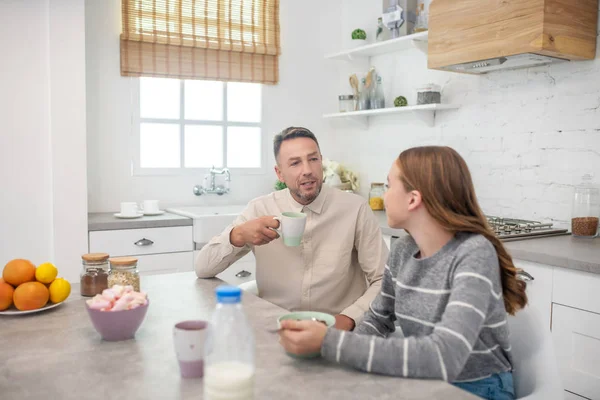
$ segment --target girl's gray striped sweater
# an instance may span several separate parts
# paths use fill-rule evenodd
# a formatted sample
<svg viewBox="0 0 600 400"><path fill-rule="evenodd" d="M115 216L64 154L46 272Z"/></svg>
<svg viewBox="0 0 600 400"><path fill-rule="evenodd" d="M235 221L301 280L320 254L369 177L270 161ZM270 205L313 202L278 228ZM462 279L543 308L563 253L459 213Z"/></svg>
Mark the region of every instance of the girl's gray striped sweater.
<svg viewBox="0 0 600 400"><path fill-rule="evenodd" d="M369 372L404 377L441 379L451 382L478 380L494 374L512 370L507 314L504 306L497 255L493 245L480 234L459 233L431 258L416 259L419 249L410 235L396 241L390 254L383 278L381 291L353 333L329 328L321 349L323 358Z"/></svg>

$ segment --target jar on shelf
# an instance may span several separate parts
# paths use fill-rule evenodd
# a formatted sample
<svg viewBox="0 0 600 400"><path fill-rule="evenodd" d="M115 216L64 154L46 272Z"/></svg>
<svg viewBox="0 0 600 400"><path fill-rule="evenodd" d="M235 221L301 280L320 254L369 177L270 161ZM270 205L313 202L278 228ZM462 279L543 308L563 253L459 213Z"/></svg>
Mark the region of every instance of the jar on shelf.
<svg viewBox="0 0 600 400"><path fill-rule="evenodd" d="M597 236L600 213L600 189L592 183L592 177L587 174L583 176L581 184L575 187L573 201L571 225L572 235L580 237L587 237L591 238Z"/></svg>
<svg viewBox="0 0 600 400"><path fill-rule="evenodd" d="M134 290L138 292L140 291L140 278L137 266L138 259L134 257L117 257L109 259L110 265L110 270L108 278L108 286L111 287L114 285L121 285L125 286L129 285L133 286Z"/></svg>
<svg viewBox="0 0 600 400"><path fill-rule="evenodd" d="M80 294L83 296L94 296L102 293L103 290L108 288L109 258L109 254L105 253L89 253L81 256L82 260L82 269L80 275Z"/></svg>
<svg viewBox="0 0 600 400"><path fill-rule="evenodd" d="M356 102L357 100L354 95L340 95L338 96L339 100L339 112L351 112L356 110Z"/></svg>
<svg viewBox="0 0 600 400"><path fill-rule="evenodd" d="M441 103L441 89L439 85L435 84L427 84L417 89L417 105L432 104L437 104Z"/></svg>
<svg viewBox="0 0 600 400"><path fill-rule="evenodd" d="M369 194L369 202L370 208L374 211L379 211L384 210L384 195L385 191L384 187L384 183L372 183L371 188Z"/></svg>

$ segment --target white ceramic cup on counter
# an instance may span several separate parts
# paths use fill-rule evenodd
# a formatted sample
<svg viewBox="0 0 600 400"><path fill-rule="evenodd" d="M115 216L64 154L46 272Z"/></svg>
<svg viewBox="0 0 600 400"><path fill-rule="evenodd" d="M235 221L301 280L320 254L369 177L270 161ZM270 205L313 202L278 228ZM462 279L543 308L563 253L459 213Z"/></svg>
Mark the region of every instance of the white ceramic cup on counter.
<svg viewBox="0 0 600 400"><path fill-rule="evenodd" d="M141 208L144 214L156 214L160 213L159 202L158 200L144 200Z"/></svg>
<svg viewBox="0 0 600 400"><path fill-rule="evenodd" d="M305 228L307 215L305 213L289 212L285 212L280 216L273 217L280 222L280 227L276 230L283 239L284 244L287 246L298 246L301 244L302 238Z"/></svg>
<svg viewBox="0 0 600 400"><path fill-rule="evenodd" d="M134 217L140 214L139 205L135 202L121 202L120 205L120 215L124 217Z"/></svg>
<svg viewBox="0 0 600 400"><path fill-rule="evenodd" d="M173 333L174 344L176 355L180 368L180 373L183 378L199 378L203 376L204 370L204 346L208 324L206 321L197 320L181 321L174 326Z"/></svg>

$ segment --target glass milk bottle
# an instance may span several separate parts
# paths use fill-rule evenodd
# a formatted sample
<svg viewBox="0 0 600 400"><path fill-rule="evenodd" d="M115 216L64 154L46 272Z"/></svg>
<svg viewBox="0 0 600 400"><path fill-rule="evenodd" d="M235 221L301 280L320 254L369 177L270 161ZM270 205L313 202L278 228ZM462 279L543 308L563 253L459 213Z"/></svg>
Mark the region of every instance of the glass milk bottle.
<svg viewBox="0 0 600 400"><path fill-rule="evenodd" d="M233 286L221 286L216 289L217 305L209 325L205 349L204 400L244 400L253 399L255 370L254 365L254 353L255 349L254 336L241 305L241 289Z"/></svg>
<svg viewBox="0 0 600 400"><path fill-rule="evenodd" d="M597 235L600 212L600 190L596 185L592 184L592 177L587 174L583 176L581 184L575 187L574 192L572 214L571 225L572 235L582 237L594 237Z"/></svg>

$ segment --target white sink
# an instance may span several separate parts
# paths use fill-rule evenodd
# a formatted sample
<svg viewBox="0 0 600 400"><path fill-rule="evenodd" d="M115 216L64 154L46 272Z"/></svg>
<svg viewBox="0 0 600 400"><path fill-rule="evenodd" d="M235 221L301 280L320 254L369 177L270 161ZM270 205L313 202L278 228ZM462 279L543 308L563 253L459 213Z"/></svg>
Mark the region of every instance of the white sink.
<svg viewBox="0 0 600 400"><path fill-rule="evenodd" d="M233 222L238 215L242 212L246 205L224 205L222 206L199 206L179 207L167 208L168 212L188 217L193 219L193 238L195 243L207 243L215 236L221 233L227 226Z"/></svg>

